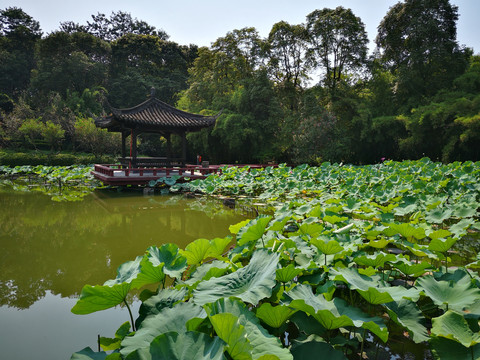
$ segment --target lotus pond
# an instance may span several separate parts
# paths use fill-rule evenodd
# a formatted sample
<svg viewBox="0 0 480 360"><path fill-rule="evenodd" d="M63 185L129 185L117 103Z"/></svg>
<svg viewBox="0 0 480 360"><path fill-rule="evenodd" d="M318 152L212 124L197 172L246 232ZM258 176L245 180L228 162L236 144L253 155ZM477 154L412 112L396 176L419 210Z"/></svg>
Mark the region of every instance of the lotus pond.
<svg viewBox="0 0 480 360"><path fill-rule="evenodd" d="M325 163L319 168L281 166L264 170L224 168L222 175L213 175L204 180L171 186L171 192L191 191L214 195L245 196L256 202L265 202L264 214L254 219L233 223L229 228L236 245L230 248L231 237L200 238L181 248L173 244L145 247L146 251L119 266L116 277L105 282L87 281L72 311L76 314L90 314L129 302L130 293L149 287L140 293L142 303L135 318L118 319L116 332L99 340L104 352L88 347L72 355L72 359L302 359L313 357L335 359L394 359L399 358L480 359L480 279L477 271L480 266L479 247L480 164L469 162L444 165L423 159L399 163L389 161L379 165L359 167Z"/></svg>
<svg viewBox="0 0 480 360"><path fill-rule="evenodd" d="M113 335L120 321L129 317L127 308L118 306L98 314L83 316L73 315L71 311L85 283L102 283L107 279L115 276L115 271L118 266L153 244L174 243L183 248L195 239L221 237L229 234L228 225L246 219L243 215L225 208L221 204L204 198L184 199L180 196L153 196L145 197L137 193L119 193L108 191L88 191L77 186L75 190L63 188L62 196L58 191L58 181L56 173L52 180L41 180L42 186L32 186L35 180L25 177L15 184L10 178L0 189L0 338L1 358L10 360L39 359L67 359L83 346L96 347L98 333L103 336ZM67 195L72 196L76 194L81 194L83 201L52 201L52 196L58 196L57 200L62 200ZM133 293L128 299L133 311L138 311L140 303ZM85 185L87 178L78 182Z"/></svg>

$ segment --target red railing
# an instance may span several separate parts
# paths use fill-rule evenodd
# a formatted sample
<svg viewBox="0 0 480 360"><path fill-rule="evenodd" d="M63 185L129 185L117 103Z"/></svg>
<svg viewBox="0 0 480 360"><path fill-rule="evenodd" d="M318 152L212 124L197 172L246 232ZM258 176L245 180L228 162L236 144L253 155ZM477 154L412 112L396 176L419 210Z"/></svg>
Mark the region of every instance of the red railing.
<svg viewBox="0 0 480 360"><path fill-rule="evenodd" d="M203 176L213 173L221 173L221 166L216 165L207 167L203 167L199 165L188 165L185 167L144 167L132 168L119 164L96 164L94 167L94 171L101 174L111 177L116 176L114 173L120 171L124 173L118 176L128 176L132 175L139 176L169 176L173 175L186 176L197 176L196 172L201 174Z"/></svg>

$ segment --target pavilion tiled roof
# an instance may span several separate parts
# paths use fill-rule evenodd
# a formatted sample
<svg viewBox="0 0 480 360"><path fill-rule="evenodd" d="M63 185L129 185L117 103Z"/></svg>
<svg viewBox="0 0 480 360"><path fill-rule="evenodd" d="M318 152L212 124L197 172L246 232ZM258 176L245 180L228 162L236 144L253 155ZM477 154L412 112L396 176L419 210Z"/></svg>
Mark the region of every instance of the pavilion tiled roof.
<svg viewBox="0 0 480 360"><path fill-rule="evenodd" d="M173 131L177 130L184 131L197 131L215 124L216 120L220 114L213 116L206 116L185 112L167 104L154 97L150 97L148 100L134 107L123 109L111 108L111 114L103 119L97 119L96 125L103 128L107 128L112 131L119 131L123 129L137 128L152 131Z"/></svg>

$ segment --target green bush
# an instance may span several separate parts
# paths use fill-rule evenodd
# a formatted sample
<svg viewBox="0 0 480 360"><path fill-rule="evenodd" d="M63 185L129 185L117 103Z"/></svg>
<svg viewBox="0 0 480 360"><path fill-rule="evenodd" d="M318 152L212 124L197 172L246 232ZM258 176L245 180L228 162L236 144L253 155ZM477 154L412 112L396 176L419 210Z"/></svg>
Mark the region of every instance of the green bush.
<svg viewBox="0 0 480 360"><path fill-rule="evenodd" d="M113 157L108 155L100 155L96 156L91 154L67 154L69 153L51 154L38 152L26 153L20 153L0 152L0 165L8 166L37 165L62 166L76 165L87 165L97 163L114 163L115 161Z"/></svg>

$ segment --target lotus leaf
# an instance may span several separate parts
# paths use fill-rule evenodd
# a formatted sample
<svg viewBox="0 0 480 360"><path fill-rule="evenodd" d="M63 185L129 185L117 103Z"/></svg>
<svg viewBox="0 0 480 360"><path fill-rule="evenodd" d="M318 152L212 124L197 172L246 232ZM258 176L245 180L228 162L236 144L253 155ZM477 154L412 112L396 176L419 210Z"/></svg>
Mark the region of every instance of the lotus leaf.
<svg viewBox="0 0 480 360"><path fill-rule="evenodd" d="M271 296L273 287L275 286L275 272L279 258L279 254L273 254L261 248L254 253L248 265L230 274L217 278L213 278L207 281L200 283L194 292L193 297L195 303L201 305L221 299L219 298L234 296L239 298L246 302L256 305L262 299Z"/></svg>
<svg viewBox="0 0 480 360"><path fill-rule="evenodd" d="M388 228L384 230L384 234L388 236L392 236L396 234L400 234L408 240L411 241L414 239L422 239L425 237L425 233L424 229L405 223L400 224L388 224Z"/></svg>
<svg viewBox="0 0 480 360"><path fill-rule="evenodd" d="M439 238L434 239L429 243L428 248L429 250L442 253L446 253L457 241L457 239L456 238L452 238L448 238L443 240Z"/></svg>
<svg viewBox="0 0 480 360"><path fill-rule="evenodd" d="M235 299L231 298L227 299L223 298L214 303L205 305L207 313L211 316L222 313L229 313L237 317L240 324L245 327L247 337L253 348L252 351L252 355L253 359L259 359L263 356L268 355L274 355L280 360L292 360L293 358L288 349L284 348L280 342L279 339L268 333L268 331L260 325L260 321L255 315L255 314L248 310L245 304Z"/></svg>
<svg viewBox="0 0 480 360"><path fill-rule="evenodd" d="M274 328L278 328L282 326L296 311L289 308L290 307L280 305L276 306L273 306L269 303L264 303L257 309L256 316L265 323L269 326Z"/></svg>
<svg viewBox="0 0 480 360"><path fill-rule="evenodd" d="M440 306L447 305L447 309L449 308L455 310L460 311L464 308L474 303L480 295L480 289L476 288L472 288L470 277L466 276L456 282L450 281L443 281L445 280L437 281L433 276L426 276L417 279L417 285L422 289L425 294L431 298L436 305Z"/></svg>
<svg viewBox="0 0 480 360"><path fill-rule="evenodd" d="M423 324L424 320L423 315L414 302L402 298L400 301L393 302L385 304L389 315L392 320L398 324L406 328L409 332L412 338L415 343L420 343L429 339L427 328Z"/></svg>
<svg viewBox="0 0 480 360"><path fill-rule="evenodd" d="M255 219L250 221L247 225L240 229L237 235L237 242L240 246L260 239L263 235L268 224L272 218L272 216L267 216L261 215Z"/></svg>
<svg viewBox="0 0 480 360"><path fill-rule="evenodd" d="M218 337L212 338L203 333L195 332L186 332L182 333L172 332L167 332L153 339L149 347L138 349L125 358L129 360L189 360L193 359L204 360L226 360L224 353L225 343Z"/></svg>
<svg viewBox="0 0 480 360"><path fill-rule="evenodd" d="M152 315L158 314L161 310L167 307L170 308L174 306L174 304L184 299L187 294L187 288L182 288L180 289L164 289L160 290L157 294L144 301L141 305L139 309L139 316L135 323L136 328L139 328L141 323L147 316Z"/></svg>
<svg viewBox="0 0 480 360"><path fill-rule="evenodd" d="M372 255L365 255L354 258L354 262L358 264L358 265L367 266L371 266L375 268L382 267L383 267L385 262L392 262L396 260L396 256L392 254L386 254L382 252L379 252Z"/></svg>
<svg viewBox="0 0 480 360"><path fill-rule="evenodd" d="M480 343L480 334L471 330L463 315L451 310L449 310L441 316L432 319L432 334L440 337L444 337L448 339L457 341L466 347L470 347Z"/></svg>
<svg viewBox="0 0 480 360"><path fill-rule="evenodd" d="M314 295L310 286L302 285L298 285L287 293L292 300L288 306L292 308L303 311L312 316L326 329L336 329L349 326L362 327L369 330L385 342L388 340L388 331L385 325L379 317L372 317L364 313L359 309L348 305L343 299L336 298L332 301L328 301L321 295Z"/></svg>
<svg viewBox="0 0 480 360"><path fill-rule="evenodd" d="M290 281L303 272L304 270L300 268L295 268L294 264L290 264L287 266L276 270L276 279L282 283L286 283Z"/></svg>
<svg viewBox="0 0 480 360"><path fill-rule="evenodd" d="M170 243L163 245L159 247L151 247L147 249L147 252L150 260L154 266L158 266L160 263L164 263L163 272L173 278L180 278L182 273L186 269L187 265L187 259L183 256L180 253L177 245Z"/></svg>
<svg viewBox="0 0 480 360"><path fill-rule="evenodd" d="M239 323L239 318L229 313L222 313L211 316L210 315L210 320L216 333L227 345L226 350L233 360L247 360L252 359L251 352L252 354L252 346L248 340L244 325Z"/></svg>
<svg viewBox="0 0 480 360"><path fill-rule="evenodd" d="M186 323L193 318L205 318L207 315L203 308L192 303L188 302L189 303L180 303L171 308L166 307L156 314L149 316L143 320L140 327L133 336L125 338L121 344L122 348L120 351L123 356L125 356L138 349L143 348L149 348L152 341L159 335L172 331L179 333L183 333L187 331Z"/></svg>

